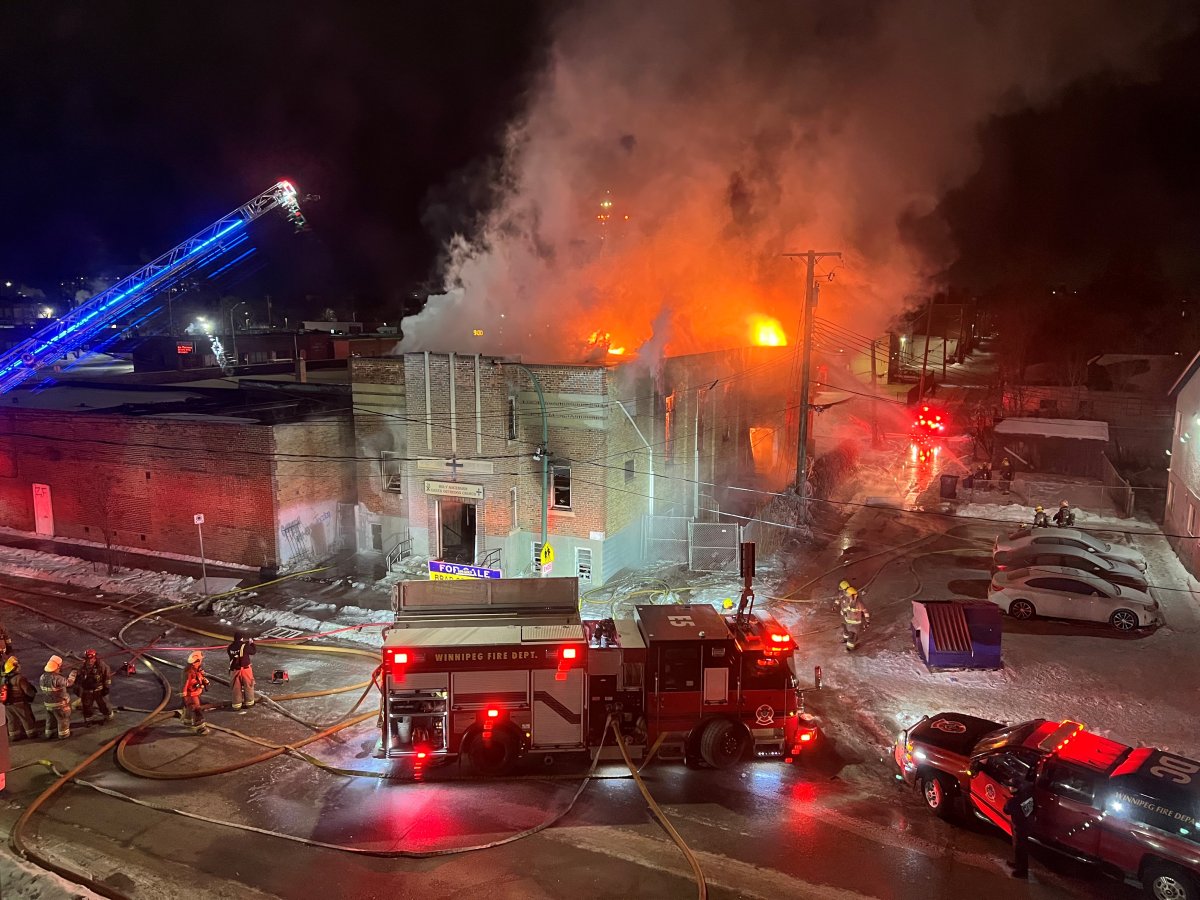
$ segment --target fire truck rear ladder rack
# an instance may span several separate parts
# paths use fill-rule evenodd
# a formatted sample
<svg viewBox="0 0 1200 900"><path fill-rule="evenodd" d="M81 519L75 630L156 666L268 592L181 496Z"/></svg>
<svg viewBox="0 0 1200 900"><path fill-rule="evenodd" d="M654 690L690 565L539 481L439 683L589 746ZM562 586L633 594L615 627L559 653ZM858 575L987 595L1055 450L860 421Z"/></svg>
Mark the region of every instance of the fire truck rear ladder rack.
<svg viewBox="0 0 1200 900"><path fill-rule="evenodd" d="M203 230L36 333L0 356L0 394L7 393L35 373L39 367L54 363L70 352L79 352L101 335L110 333L113 322L129 315L163 290L176 283L188 270L221 254L247 225L273 209L282 207L295 224L303 225L296 189L287 181L280 181L269 189L211 224Z"/></svg>

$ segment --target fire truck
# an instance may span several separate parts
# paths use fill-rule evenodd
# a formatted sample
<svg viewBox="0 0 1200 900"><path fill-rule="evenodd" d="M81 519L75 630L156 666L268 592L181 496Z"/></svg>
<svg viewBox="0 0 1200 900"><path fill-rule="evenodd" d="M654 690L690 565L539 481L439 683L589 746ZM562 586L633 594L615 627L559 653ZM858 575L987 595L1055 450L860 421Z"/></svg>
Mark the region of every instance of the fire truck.
<svg viewBox="0 0 1200 900"><path fill-rule="evenodd" d="M577 578L404 582L394 588L395 624L386 630L382 650L382 734L376 755L426 765L463 758L479 773L501 774L528 756L552 762L557 755L599 750L602 758L619 755L609 728L612 721L635 759L653 754L724 769L752 755L793 757L817 739L815 721L803 712L793 668L793 639L771 616L750 611L726 615L705 604L637 605L631 617L584 621L579 615Z"/></svg>

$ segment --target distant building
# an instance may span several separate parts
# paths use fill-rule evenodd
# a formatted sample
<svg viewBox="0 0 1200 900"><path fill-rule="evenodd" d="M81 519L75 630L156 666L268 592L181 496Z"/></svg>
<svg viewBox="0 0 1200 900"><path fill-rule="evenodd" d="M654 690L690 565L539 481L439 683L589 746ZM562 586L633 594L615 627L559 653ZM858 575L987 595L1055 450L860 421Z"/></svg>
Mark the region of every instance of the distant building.
<svg viewBox="0 0 1200 900"><path fill-rule="evenodd" d="M1200 577L1200 471L1200 352L1189 363L1169 391L1175 403L1163 527L1180 560L1193 576Z"/></svg>

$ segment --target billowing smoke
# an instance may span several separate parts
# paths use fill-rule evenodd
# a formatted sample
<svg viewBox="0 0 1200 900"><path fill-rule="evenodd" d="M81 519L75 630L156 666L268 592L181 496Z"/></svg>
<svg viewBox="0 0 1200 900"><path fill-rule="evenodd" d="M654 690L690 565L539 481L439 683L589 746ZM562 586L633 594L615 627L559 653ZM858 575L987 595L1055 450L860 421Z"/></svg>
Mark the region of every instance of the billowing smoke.
<svg viewBox="0 0 1200 900"><path fill-rule="evenodd" d="M404 349L468 349L547 361L603 358L606 350L684 353L753 343L761 315L778 318L794 341L803 288L802 269L787 251L841 250L845 258L822 262L821 314L863 332L882 327L953 258L952 241L940 240L928 217L942 195L971 175L977 161L977 129L990 115L1048 102L1068 84L1100 72L1142 77L1155 49L1185 25L1172 0L1071 2L1036 0L886 0L875 2L605 0L572 7L555 22L549 62L530 95L526 113L510 127L497 204L483 216L477 233L446 248L446 294L431 298L424 312L404 320ZM919 221L920 246L907 239Z"/></svg>

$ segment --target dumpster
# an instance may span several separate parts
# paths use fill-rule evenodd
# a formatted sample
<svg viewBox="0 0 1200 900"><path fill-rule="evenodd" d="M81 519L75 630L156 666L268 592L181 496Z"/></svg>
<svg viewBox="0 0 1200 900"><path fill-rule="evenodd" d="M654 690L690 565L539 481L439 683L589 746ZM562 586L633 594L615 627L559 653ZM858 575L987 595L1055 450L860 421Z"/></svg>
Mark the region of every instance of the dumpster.
<svg viewBox="0 0 1200 900"><path fill-rule="evenodd" d="M988 601L972 600L950 600L946 601L913 601L912 630L914 643L923 660L931 670L954 668L991 669L1001 668L1001 644L1002 626L1000 608Z"/></svg>
<svg viewBox="0 0 1200 900"><path fill-rule="evenodd" d="M957 484L959 476L952 474L942 474L940 477L940 497L943 499L955 499L957 495Z"/></svg>

